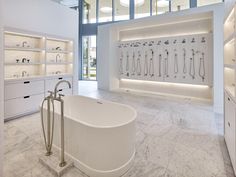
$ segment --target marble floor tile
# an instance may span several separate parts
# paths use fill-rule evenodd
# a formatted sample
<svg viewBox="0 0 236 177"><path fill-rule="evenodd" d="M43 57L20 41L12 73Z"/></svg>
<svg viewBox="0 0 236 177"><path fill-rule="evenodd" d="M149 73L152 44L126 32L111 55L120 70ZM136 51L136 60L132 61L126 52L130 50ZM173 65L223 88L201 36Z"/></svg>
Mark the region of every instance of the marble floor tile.
<svg viewBox="0 0 236 177"><path fill-rule="evenodd" d="M96 82L80 82L79 87L79 91L80 95L86 96L99 99L104 99L129 105L133 107L137 111L136 130L136 156L132 168L122 177L234 177L233 170L223 136L223 116L214 114L210 102L201 102L197 100L186 98L169 97L161 95L148 95L129 91L119 92L108 92L97 89ZM5 123L4 132L4 177L54 177L52 173L45 168L38 160L41 154L45 152L43 143L40 116L39 114L33 114ZM63 177L88 177L77 169L73 168L64 173Z"/></svg>

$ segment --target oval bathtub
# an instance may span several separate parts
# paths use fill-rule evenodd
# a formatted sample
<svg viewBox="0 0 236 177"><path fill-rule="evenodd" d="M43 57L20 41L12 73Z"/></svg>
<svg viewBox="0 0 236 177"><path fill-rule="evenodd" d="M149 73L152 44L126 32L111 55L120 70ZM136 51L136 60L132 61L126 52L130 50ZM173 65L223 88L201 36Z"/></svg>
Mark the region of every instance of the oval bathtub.
<svg viewBox="0 0 236 177"><path fill-rule="evenodd" d="M131 107L121 104L79 96L64 96L65 110L65 150L67 155L72 158L76 167L91 177L117 177L121 176L131 167L135 154L135 127L136 111ZM55 127L54 140L54 146L60 147L60 126L58 105L56 105Z"/></svg>

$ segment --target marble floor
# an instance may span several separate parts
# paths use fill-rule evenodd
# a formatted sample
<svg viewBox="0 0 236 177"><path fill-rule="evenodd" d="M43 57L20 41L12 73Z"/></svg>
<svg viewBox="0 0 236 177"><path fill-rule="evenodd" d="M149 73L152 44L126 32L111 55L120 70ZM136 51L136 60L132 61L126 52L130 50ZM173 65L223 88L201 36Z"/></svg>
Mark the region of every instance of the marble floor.
<svg viewBox="0 0 236 177"><path fill-rule="evenodd" d="M137 121L137 134L136 145L137 151L134 166L123 176L128 177L234 177L233 172L226 147L223 137L223 117L213 113L212 108L208 102L201 102L185 98L171 98L163 96L154 95L150 96L137 94L132 92L128 93L109 92L97 90L96 86L96 82L80 82L79 93L86 96L105 99L130 105L136 109L138 114ZM4 158L4 177L54 177L44 166L39 163L39 157L44 150L42 138L40 118L39 114L34 114L22 118L5 123L4 131L5 135ZM71 169L62 176L65 177L85 177L87 176L75 168Z"/></svg>

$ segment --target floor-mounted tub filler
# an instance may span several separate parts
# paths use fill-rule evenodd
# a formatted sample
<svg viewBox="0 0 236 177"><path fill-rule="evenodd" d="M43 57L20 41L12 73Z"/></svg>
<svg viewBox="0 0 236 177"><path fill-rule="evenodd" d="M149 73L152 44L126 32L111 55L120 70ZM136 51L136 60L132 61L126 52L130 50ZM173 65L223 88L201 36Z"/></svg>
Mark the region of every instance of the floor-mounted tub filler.
<svg viewBox="0 0 236 177"><path fill-rule="evenodd" d="M67 157L73 160L75 166L86 174L91 177L119 177L126 173L131 166L135 156L135 127L136 111L129 106L108 101L94 99L81 96L66 96L62 98L64 103L64 122L65 152ZM54 132L53 147L60 149L61 145L61 106L59 102L55 102L55 121ZM43 109L46 115L47 109L47 105Z"/></svg>

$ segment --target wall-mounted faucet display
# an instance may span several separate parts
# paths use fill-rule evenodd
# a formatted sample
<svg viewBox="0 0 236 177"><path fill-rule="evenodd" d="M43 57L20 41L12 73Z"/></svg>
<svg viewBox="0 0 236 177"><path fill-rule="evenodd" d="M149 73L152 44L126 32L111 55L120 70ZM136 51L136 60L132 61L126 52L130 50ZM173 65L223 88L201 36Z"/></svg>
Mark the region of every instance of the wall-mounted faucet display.
<svg viewBox="0 0 236 177"><path fill-rule="evenodd" d="M205 59L204 54L205 56L204 52L200 53L203 55L200 57L199 72L199 76L202 78L202 82L204 82L205 78L206 71L205 70L205 61L204 57Z"/></svg>
<svg viewBox="0 0 236 177"><path fill-rule="evenodd" d="M176 48L174 51L174 70L175 76L173 77L177 78L178 70L179 72L178 65L178 56Z"/></svg>
<svg viewBox="0 0 236 177"><path fill-rule="evenodd" d="M135 53L133 51L132 64L132 71L131 75L133 75L134 76L136 71L135 62Z"/></svg>
<svg viewBox="0 0 236 177"><path fill-rule="evenodd" d="M127 50L126 57L126 76L130 77L129 76L129 52Z"/></svg>
<svg viewBox="0 0 236 177"><path fill-rule="evenodd" d="M151 48L151 57L149 63L149 75L150 77L154 77L154 60L153 62L154 56L154 52Z"/></svg>
<svg viewBox="0 0 236 177"><path fill-rule="evenodd" d="M190 59L190 64L189 75L193 78L191 79L195 79L195 52L193 48L192 50L192 57Z"/></svg>
<svg viewBox="0 0 236 177"><path fill-rule="evenodd" d="M138 77L139 76L141 76L141 54L139 50L138 52L137 65L137 69L136 69Z"/></svg>
<svg viewBox="0 0 236 177"><path fill-rule="evenodd" d="M144 69L144 76L148 76L148 55L146 50L145 52L145 56Z"/></svg>
<svg viewBox="0 0 236 177"><path fill-rule="evenodd" d="M166 56L164 60L164 73L165 77L169 77L169 73L168 75L169 71L168 72L169 68L169 52L166 48L165 50L165 54Z"/></svg>
<svg viewBox="0 0 236 177"><path fill-rule="evenodd" d="M120 77L133 79L144 80L176 82L192 84L210 85L212 82L211 73L213 68L209 66L212 60L210 52L212 52L210 45L212 44L212 33L207 33L205 34L201 34L187 35L167 38L147 39L138 40L134 41L130 41L120 42L118 47L120 51L119 52L119 65ZM126 72L127 73L123 74L123 54L126 53L126 62L125 64ZM198 74L195 72L198 71Z"/></svg>

